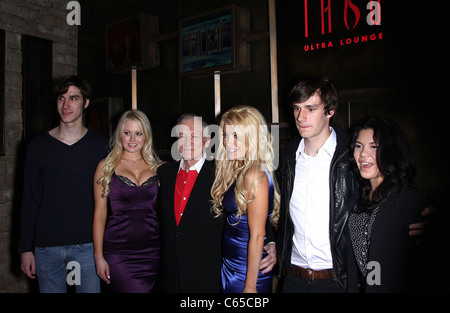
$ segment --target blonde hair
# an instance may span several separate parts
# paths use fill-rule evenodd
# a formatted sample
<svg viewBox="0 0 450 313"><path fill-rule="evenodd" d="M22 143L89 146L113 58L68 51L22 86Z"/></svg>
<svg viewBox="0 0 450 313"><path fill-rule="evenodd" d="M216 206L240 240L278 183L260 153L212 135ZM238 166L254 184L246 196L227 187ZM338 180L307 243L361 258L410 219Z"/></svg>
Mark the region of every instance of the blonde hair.
<svg viewBox="0 0 450 313"><path fill-rule="evenodd" d="M237 106L224 113L220 121L220 130L223 132L226 123L234 126L238 140L245 141L246 148L245 160L228 160L225 147L224 148L222 132L219 135L219 145L217 149L216 162L215 179L211 191L213 202L212 210L217 216L221 216L223 212L222 202L224 193L228 190L233 183L236 183L235 192L235 200L238 207L237 215L239 218L246 213L248 203L252 202L256 197L256 193L260 182L264 176L260 175L251 182L251 195L249 195L244 182L244 178L250 178L245 175L255 171L253 170L268 171L274 184L274 195L273 212L271 218L272 225L276 226L279 218L280 197L274 174L274 167L273 165L274 153L272 146L272 137L268 130L267 124L261 113L256 109L250 106Z"/></svg>
<svg viewBox="0 0 450 313"><path fill-rule="evenodd" d="M107 197L110 191L109 186L113 172L120 162L123 152L123 147L121 137L125 122L130 121L136 122L139 126L144 136L145 140L141 153L144 160L152 170L156 170L161 163L162 163L154 150L153 145L151 126L146 114L139 110L130 110L123 113L110 140L110 151L106 158L102 168L103 176L96 182L103 186L102 196Z"/></svg>

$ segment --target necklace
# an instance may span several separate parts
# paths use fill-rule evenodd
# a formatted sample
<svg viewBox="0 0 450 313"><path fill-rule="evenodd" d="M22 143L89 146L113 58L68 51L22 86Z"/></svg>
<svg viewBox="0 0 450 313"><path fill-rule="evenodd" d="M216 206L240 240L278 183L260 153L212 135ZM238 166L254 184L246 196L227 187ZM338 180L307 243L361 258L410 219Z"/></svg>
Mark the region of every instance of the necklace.
<svg viewBox="0 0 450 313"><path fill-rule="evenodd" d="M134 160L130 159L122 158L122 160L126 161L129 165L127 166L131 167L131 168L135 174L138 174L140 170L138 169L133 169L132 166L133 162L134 164L143 160L143 159Z"/></svg>

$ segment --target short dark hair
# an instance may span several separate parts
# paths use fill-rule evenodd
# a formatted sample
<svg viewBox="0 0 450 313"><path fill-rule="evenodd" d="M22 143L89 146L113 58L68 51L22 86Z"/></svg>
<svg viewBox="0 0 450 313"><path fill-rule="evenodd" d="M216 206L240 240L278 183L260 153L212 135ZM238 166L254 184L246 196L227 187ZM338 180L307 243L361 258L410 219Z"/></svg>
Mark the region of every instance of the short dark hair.
<svg viewBox="0 0 450 313"><path fill-rule="evenodd" d="M330 79L326 77L318 76L320 77L311 77L301 81L296 85L292 88L289 94L289 101L290 107L297 103L302 103L308 100L312 96L316 93L319 95L324 104L325 114L329 114L332 110L336 111L338 106L338 94Z"/></svg>
<svg viewBox="0 0 450 313"><path fill-rule="evenodd" d="M74 86L81 90L80 91L84 99L85 102L87 100L85 99L90 99L92 94L92 89L88 81L84 78L77 76L68 76L70 77L65 77L59 80L56 84L54 89L54 93L55 97L65 94L68 90L70 86Z"/></svg>

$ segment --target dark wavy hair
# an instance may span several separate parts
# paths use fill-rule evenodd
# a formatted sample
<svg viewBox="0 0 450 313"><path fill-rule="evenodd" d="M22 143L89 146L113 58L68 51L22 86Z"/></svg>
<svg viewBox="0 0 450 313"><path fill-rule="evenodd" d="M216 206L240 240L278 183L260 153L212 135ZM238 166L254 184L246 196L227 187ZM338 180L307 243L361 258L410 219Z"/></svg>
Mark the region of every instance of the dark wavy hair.
<svg viewBox="0 0 450 313"><path fill-rule="evenodd" d="M416 174L416 170L413 158L405 135L398 124L392 120L379 116L367 117L355 126L350 144L351 152L350 158L353 170L359 180L360 195L358 203L358 211L370 211L378 204L390 197L398 193L407 187L415 187L414 179ZM373 193L371 200L370 198L371 186L369 180L362 178L353 155L356 139L362 129L372 129L374 133L373 138L378 146L376 154L376 161L383 180Z"/></svg>
<svg viewBox="0 0 450 313"><path fill-rule="evenodd" d="M77 76L70 76L68 77L64 77L62 78L55 84L54 89L54 93L55 97L65 94L68 90L70 86L74 86L81 90L80 91L83 97L83 102L86 103L86 100L91 98L92 92L92 88L88 81L84 78Z"/></svg>
<svg viewBox="0 0 450 313"><path fill-rule="evenodd" d="M302 81L297 84L290 90L289 95L289 100L290 107L297 103L302 103L308 100L312 96L317 93L323 101L324 105L325 114L330 114L331 110L337 111L338 103L338 94L333 84L329 78L320 76L315 77L310 77Z"/></svg>

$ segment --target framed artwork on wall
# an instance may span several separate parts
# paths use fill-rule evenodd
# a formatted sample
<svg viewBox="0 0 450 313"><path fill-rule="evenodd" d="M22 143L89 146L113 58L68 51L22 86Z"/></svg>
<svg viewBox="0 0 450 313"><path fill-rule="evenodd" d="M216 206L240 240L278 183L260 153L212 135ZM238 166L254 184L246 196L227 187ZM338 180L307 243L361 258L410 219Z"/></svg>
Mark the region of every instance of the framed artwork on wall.
<svg viewBox="0 0 450 313"><path fill-rule="evenodd" d="M128 72L132 67L136 67L140 69L147 69L159 66L159 45L151 39L159 34L158 17L142 13L131 17L126 18L110 24L106 25L106 69L110 72Z"/></svg>
<svg viewBox="0 0 450 313"><path fill-rule="evenodd" d="M233 5L180 20L179 25L179 72L180 76L205 74L210 74L217 71L226 72L233 72L248 71L250 68L249 56L250 46L243 38L250 30L250 14L249 10L234 5Z"/></svg>

